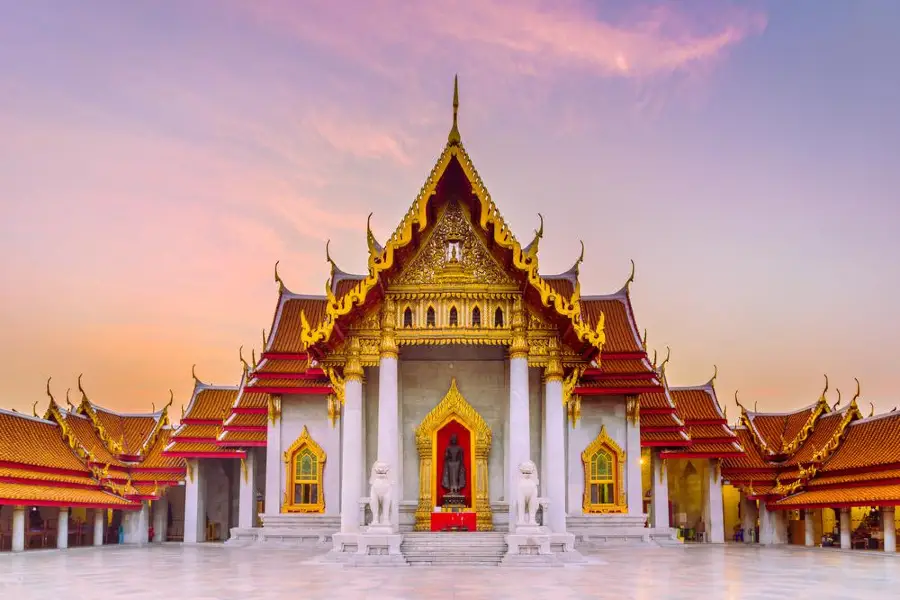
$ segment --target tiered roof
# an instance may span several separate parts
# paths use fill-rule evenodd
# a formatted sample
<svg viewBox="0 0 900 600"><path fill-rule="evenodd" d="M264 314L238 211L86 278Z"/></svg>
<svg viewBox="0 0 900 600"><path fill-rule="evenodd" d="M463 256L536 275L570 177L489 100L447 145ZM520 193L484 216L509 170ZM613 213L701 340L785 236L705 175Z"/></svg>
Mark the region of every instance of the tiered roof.
<svg viewBox="0 0 900 600"><path fill-rule="evenodd" d="M220 446L219 438L223 431L223 424L237 398L241 388L240 386L220 386L203 383L195 376L195 385L190 403L181 420L179 427L172 433L162 453L164 457L195 458L245 458L245 452Z"/></svg>
<svg viewBox="0 0 900 600"><path fill-rule="evenodd" d="M885 506L900 505L900 413L892 413L851 421L847 418L842 421L843 427L838 427L824 448L830 452L823 465L792 492L797 492L769 505L775 508L785 509L866 506L876 505Z"/></svg>
<svg viewBox="0 0 900 600"><path fill-rule="evenodd" d="M711 380L704 385L691 387L670 388L670 393L677 408L677 414L687 427L687 434L690 439L690 445L685 448L663 451L662 458L741 458L744 454L744 449L735 433L727 424L727 418L718 401L714 387L715 375Z"/></svg>
<svg viewBox="0 0 900 600"><path fill-rule="evenodd" d="M66 433L56 422L0 409L0 504L100 508L137 509L141 506L108 490L88 467L85 460L87 455L83 448L76 446L84 455L79 456L66 440Z"/></svg>

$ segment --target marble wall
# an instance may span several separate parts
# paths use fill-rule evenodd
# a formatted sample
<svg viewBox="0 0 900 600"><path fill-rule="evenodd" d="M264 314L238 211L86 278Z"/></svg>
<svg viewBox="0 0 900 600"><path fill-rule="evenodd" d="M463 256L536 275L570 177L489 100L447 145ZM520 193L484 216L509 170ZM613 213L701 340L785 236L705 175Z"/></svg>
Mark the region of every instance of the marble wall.
<svg viewBox="0 0 900 600"><path fill-rule="evenodd" d="M624 396L605 396L594 398L583 398L581 406L581 418L574 428L567 426L567 514L572 515L583 515L584 469L581 454L588 445L597 438L603 426L605 425L607 434L624 452L626 448L626 408ZM640 452L636 456L630 457L626 456L626 460L640 461ZM623 476L623 482L627 487L627 481Z"/></svg>
<svg viewBox="0 0 900 600"><path fill-rule="evenodd" d="M278 464L267 465L259 470L264 473L267 468L278 469L280 486L278 497L280 504L276 507L266 507L266 511L270 513L279 512L286 488L286 466L283 460L283 455L300 436L305 425L310 436L325 451L326 459L323 474L323 487L326 515L335 516L340 515L341 430L340 421L333 428L328 418L325 396L283 395L279 425L281 451Z"/></svg>

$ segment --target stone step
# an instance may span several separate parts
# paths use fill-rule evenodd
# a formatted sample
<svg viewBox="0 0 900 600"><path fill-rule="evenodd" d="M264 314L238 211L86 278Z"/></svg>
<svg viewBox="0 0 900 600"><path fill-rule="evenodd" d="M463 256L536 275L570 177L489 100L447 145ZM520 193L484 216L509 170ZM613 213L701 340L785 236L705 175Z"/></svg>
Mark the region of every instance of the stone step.
<svg viewBox="0 0 900 600"><path fill-rule="evenodd" d="M499 566L506 552L507 546L504 532L414 532L406 533L400 549L410 566Z"/></svg>

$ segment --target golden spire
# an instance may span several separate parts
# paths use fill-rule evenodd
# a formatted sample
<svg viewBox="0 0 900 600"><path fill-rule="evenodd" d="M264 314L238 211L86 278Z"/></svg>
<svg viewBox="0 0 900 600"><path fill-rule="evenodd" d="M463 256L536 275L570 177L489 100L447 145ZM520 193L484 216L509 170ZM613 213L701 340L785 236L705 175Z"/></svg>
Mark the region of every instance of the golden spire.
<svg viewBox="0 0 900 600"><path fill-rule="evenodd" d="M630 285L634 282L635 274L635 263L633 259L629 262L631 262L631 271L629 276L625 283L624 288L626 291L630 290Z"/></svg>
<svg viewBox="0 0 900 600"><path fill-rule="evenodd" d="M718 373L717 365L714 364L714 372L711 378L707 384L711 386L715 384L714 383L717 377Z"/></svg>
<svg viewBox="0 0 900 600"><path fill-rule="evenodd" d="M857 377L853 379L855 380L857 385L857 389L856 393L851 400L851 406L855 406L856 405L856 401L859 397L861 393L860 388L860 383Z"/></svg>
<svg viewBox="0 0 900 600"><path fill-rule="evenodd" d="M458 81L458 75L454 77L453 111L453 118L452 127L448 137L448 143L453 144L457 144L461 142L461 137L458 128L458 112L459 104Z"/></svg>
<svg viewBox="0 0 900 600"><path fill-rule="evenodd" d="M89 401L85 391L84 390L82 384L82 378L83 374L79 374L78 378L77 379L77 383L79 392L81 392L82 396L82 402L87 401Z"/></svg>
<svg viewBox="0 0 900 600"><path fill-rule="evenodd" d="M274 278L279 287L279 293L283 293L285 289L285 285L279 274L278 270L278 266L280 261L276 261L274 268Z"/></svg>
<svg viewBox="0 0 900 600"><path fill-rule="evenodd" d="M836 393L837 391L838 398L836 402L832 407L832 411L836 410L837 408L840 404L842 400L841 396L841 392L840 389L836 388Z"/></svg>

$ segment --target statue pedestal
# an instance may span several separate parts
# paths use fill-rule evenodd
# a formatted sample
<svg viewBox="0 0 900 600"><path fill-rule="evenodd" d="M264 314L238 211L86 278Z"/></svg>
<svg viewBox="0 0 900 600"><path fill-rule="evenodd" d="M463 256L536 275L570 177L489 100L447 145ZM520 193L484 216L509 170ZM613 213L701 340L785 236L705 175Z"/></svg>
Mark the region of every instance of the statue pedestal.
<svg viewBox="0 0 900 600"><path fill-rule="evenodd" d="M557 565L561 564L555 558L551 551L551 535L547 527L527 524L516 524L515 533L507 534L505 537L508 549L502 564L508 566L527 566L531 565L538 566Z"/></svg>

